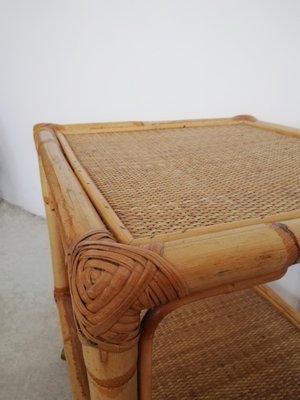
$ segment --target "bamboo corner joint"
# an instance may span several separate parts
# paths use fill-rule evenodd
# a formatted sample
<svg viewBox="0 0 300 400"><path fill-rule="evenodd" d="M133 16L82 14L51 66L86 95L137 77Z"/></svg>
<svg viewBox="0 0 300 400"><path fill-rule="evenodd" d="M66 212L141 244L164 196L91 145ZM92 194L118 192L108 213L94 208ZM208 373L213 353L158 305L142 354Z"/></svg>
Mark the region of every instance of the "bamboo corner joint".
<svg viewBox="0 0 300 400"><path fill-rule="evenodd" d="M153 308L181 298L188 294L188 289L183 279L171 264L160 255L163 246L159 244L152 244L142 248L118 243L108 231L92 231L83 236L73 247L68 257L68 270L70 289L77 329L82 340L105 351L116 352L128 350L138 342L140 325L140 314L142 310Z"/></svg>
<svg viewBox="0 0 300 400"><path fill-rule="evenodd" d="M159 243L154 243L139 247L118 243L109 231L95 230L85 234L72 247L67 256L68 274L75 321L80 338L84 342L105 351L114 352L126 351L138 343L140 326L140 312L189 296L189 290L183 278L172 264L161 256L163 245ZM269 226L278 233L288 250L284 269L293 264L300 258L300 250L298 242L293 232L289 230L287 226L281 223L276 223Z"/></svg>

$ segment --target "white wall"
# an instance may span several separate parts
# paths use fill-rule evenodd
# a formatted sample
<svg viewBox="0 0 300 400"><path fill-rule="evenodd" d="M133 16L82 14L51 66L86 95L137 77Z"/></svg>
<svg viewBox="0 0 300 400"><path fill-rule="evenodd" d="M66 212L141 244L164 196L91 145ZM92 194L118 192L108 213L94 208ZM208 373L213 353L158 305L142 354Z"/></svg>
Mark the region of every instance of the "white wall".
<svg viewBox="0 0 300 400"><path fill-rule="evenodd" d="M36 157L32 137L32 125L38 122L53 122L57 123L126 120L150 120L230 116L241 113L249 113L265 120L300 127L300 2L296 0L126 0L0 0L0 196L34 213L43 214ZM297 276L299 284L300 272Z"/></svg>

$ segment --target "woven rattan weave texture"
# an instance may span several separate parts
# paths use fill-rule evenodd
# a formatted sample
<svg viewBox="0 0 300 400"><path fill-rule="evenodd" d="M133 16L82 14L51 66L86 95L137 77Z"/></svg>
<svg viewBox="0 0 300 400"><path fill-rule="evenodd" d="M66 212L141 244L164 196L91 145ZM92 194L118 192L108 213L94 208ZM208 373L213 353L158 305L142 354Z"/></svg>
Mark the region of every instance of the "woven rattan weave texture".
<svg viewBox="0 0 300 400"><path fill-rule="evenodd" d="M281 400L300 399L300 332L275 310L272 306L253 291L247 290L227 295L219 296L187 305L175 311L165 318L156 332L153 360L153 400L190 400L194 399L209 400L267 400Z"/></svg>
<svg viewBox="0 0 300 400"><path fill-rule="evenodd" d="M129 132L118 132L66 135L66 138L80 162L123 223L134 238L151 237L159 234L183 232L189 229L256 218L298 210L300 206L300 140L295 137L290 137L244 124L237 125L154 130Z"/></svg>

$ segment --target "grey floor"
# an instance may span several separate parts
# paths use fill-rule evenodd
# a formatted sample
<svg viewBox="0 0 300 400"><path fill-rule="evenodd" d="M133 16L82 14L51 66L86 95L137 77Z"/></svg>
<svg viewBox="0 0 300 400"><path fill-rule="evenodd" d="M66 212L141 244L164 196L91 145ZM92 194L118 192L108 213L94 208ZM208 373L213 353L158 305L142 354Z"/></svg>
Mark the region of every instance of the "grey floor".
<svg viewBox="0 0 300 400"><path fill-rule="evenodd" d="M60 359L62 343L58 326L58 319L52 294L53 286L46 224L44 220L0 201L0 270L1 274L0 283L0 400L58 400L71 399L65 362Z"/></svg>

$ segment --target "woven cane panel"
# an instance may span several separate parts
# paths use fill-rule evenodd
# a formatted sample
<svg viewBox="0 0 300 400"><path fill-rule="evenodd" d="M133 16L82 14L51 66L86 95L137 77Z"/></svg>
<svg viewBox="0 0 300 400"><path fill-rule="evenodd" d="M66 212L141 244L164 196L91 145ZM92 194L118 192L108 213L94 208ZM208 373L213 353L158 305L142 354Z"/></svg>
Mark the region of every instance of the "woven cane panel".
<svg viewBox="0 0 300 400"><path fill-rule="evenodd" d="M153 368L153 400L190 400L194 399L209 400L283 400L300 399L300 332L275 310L272 306L250 289L244 292L221 296L200 301L177 310L164 319L157 330L154 343Z"/></svg>
<svg viewBox="0 0 300 400"><path fill-rule="evenodd" d="M135 238L147 237L174 232L183 232L189 229L256 218L300 209L300 140L294 137L290 137L244 125L156 130L140 132L122 132L68 135L66 137L81 163L120 219Z"/></svg>

